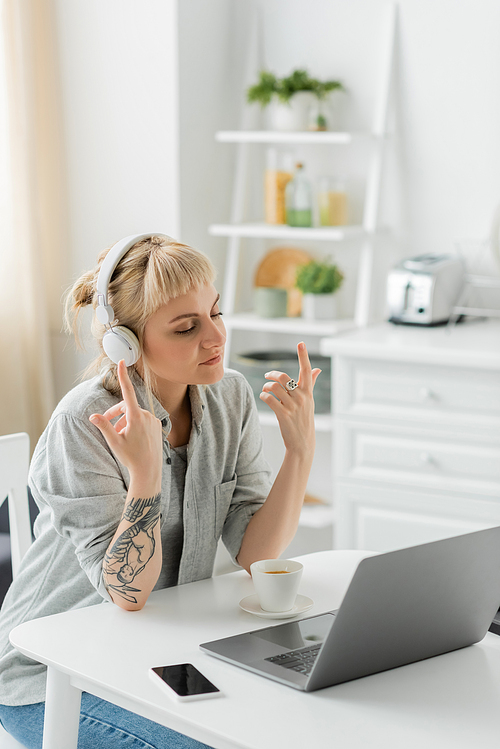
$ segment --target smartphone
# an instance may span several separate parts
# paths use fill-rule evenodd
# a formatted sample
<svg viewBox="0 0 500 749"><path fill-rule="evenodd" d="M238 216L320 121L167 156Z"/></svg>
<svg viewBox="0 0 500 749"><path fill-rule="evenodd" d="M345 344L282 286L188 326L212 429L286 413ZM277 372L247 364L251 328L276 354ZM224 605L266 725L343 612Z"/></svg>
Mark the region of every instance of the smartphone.
<svg viewBox="0 0 500 749"><path fill-rule="evenodd" d="M213 697L220 696L221 694L220 690L212 683L191 663L184 663L171 665L154 667L150 669L150 675L153 680L161 686L165 687L170 695L180 701L188 701Z"/></svg>

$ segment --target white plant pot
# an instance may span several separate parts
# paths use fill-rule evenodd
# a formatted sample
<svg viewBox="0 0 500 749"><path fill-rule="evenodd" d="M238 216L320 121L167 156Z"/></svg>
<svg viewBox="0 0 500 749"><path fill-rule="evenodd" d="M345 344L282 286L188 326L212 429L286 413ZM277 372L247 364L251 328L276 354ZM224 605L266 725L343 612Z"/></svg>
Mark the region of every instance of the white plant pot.
<svg viewBox="0 0 500 749"><path fill-rule="evenodd" d="M286 131L303 131L307 130L309 108L316 98L308 92L300 92L293 95L289 103L285 104L274 98L268 108L268 127L273 130Z"/></svg>
<svg viewBox="0 0 500 749"><path fill-rule="evenodd" d="M337 298L335 293L330 294L304 294L302 300L302 317L309 320L330 319L335 319L337 315Z"/></svg>

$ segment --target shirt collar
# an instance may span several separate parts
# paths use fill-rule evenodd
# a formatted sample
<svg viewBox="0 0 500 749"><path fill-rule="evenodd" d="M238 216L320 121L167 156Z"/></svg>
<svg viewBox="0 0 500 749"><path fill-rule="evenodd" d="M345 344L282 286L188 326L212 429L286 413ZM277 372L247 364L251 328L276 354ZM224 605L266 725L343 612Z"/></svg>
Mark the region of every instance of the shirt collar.
<svg viewBox="0 0 500 749"><path fill-rule="evenodd" d="M193 385L189 385L188 388L191 406L192 418L194 424L200 431L206 404L206 399L205 386ZM131 380L134 386L139 406L144 409L150 411L151 407L144 382L137 371L133 370L130 374ZM171 421L168 413L154 394L151 394L152 403L155 416L161 421L164 428L169 432L171 428Z"/></svg>
<svg viewBox="0 0 500 749"><path fill-rule="evenodd" d="M200 431L206 405L206 394L205 390L206 386L193 385L189 385L189 393L191 405L192 418L194 423L198 430Z"/></svg>

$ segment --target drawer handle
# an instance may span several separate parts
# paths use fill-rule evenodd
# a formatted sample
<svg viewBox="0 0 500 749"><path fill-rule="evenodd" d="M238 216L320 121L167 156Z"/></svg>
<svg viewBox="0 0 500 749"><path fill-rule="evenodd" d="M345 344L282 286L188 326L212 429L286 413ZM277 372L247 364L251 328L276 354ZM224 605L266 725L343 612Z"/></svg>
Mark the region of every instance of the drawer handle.
<svg viewBox="0 0 500 749"><path fill-rule="evenodd" d="M419 392L419 394L421 401L436 400L437 396L430 388L426 387L422 387Z"/></svg>

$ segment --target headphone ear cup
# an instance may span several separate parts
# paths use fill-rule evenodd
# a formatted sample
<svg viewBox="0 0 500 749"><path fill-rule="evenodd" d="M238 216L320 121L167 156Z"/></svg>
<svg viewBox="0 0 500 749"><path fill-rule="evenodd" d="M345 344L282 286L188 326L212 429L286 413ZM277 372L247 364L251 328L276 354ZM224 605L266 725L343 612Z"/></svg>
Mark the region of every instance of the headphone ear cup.
<svg viewBox="0 0 500 749"><path fill-rule="evenodd" d="M129 329L123 326L116 326L107 331L104 335L102 341L104 350L109 359L116 364L123 359L127 367L136 363L140 356L140 344L135 334Z"/></svg>

